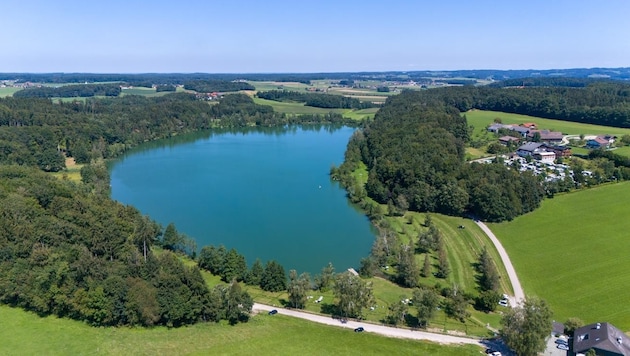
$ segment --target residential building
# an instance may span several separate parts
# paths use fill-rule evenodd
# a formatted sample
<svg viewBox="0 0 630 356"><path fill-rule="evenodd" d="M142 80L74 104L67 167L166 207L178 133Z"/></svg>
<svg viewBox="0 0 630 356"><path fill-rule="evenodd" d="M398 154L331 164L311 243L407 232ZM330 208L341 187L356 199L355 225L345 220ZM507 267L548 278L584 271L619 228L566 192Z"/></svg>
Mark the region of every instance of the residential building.
<svg viewBox="0 0 630 356"><path fill-rule="evenodd" d="M630 356L630 338L621 331L609 323L604 322L592 324L576 329L574 333L573 350L576 354L586 354L591 348L599 355Z"/></svg>
<svg viewBox="0 0 630 356"><path fill-rule="evenodd" d="M540 151L538 152L534 152L532 155L533 158L540 161L544 163L552 163L555 161L556 157L555 153L550 151Z"/></svg>
<svg viewBox="0 0 630 356"><path fill-rule="evenodd" d="M532 156L534 153L544 151L544 148L542 148L544 144L542 143L529 142L519 147L516 152L520 157Z"/></svg>
<svg viewBox="0 0 630 356"><path fill-rule="evenodd" d="M572 154L571 148L567 146L558 146L550 144L545 144L544 146L545 150L550 151L555 153L556 157L570 157Z"/></svg>
<svg viewBox="0 0 630 356"><path fill-rule="evenodd" d="M593 139L589 139L586 143L586 147L594 149L600 148L604 148L606 149L610 147L610 140L605 139L603 136L598 136Z"/></svg>

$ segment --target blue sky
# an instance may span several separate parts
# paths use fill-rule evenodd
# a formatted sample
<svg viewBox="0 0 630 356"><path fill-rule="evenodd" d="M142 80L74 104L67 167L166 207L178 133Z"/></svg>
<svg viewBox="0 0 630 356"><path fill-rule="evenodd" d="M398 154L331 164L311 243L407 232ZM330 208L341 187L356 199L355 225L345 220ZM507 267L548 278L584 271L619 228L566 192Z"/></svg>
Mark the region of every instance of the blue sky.
<svg viewBox="0 0 630 356"><path fill-rule="evenodd" d="M542 69L588 67L630 67L630 1L624 0L531 0L527 1L453 0L335 0L230 0L216 1L128 0L84 1L4 0L0 6L1 41L0 72L95 72L114 73L177 72L240 73L269 72L312 72L486 69Z"/></svg>

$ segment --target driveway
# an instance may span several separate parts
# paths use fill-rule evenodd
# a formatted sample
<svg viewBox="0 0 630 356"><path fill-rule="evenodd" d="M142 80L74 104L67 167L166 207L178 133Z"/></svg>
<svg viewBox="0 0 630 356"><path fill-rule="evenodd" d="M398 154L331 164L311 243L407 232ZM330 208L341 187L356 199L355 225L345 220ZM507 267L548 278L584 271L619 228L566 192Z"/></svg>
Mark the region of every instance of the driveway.
<svg viewBox="0 0 630 356"><path fill-rule="evenodd" d="M506 251L498 239L490 229L482 222L476 219L475 222L490 239L496 248L504 265L506 269L514 292L514 297L509 296L510 306L515 307L521 302L525 300L525 295L517 276L516 272Z"/></svg>

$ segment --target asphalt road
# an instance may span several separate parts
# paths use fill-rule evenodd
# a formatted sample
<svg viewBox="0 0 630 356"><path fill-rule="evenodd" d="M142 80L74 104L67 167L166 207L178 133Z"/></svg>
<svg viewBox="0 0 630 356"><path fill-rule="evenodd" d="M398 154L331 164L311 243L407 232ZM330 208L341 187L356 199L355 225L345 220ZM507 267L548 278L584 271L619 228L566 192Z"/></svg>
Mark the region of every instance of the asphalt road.
<svg viewBox="0 0 630 356"><path fill-rule="evenodd" d="M525 298L524 292L518 279L516 272L506 251L500 242L489 228L482 221L475 220L475 223L483 230L493 243L497 250L506 269L514 292L514 296L509 296L510 306L514 307L518 305L518 303L523 302Z"/></svg>
<svg viewBox="0 0 630 356"><path fill-rule="evenodd" d="M373 324L363 323L349 320L343 323L338 319L334 319L329 316L325 316L307 313L295 310L280 308L262 304L255 303L252 310L263 311L267 312L274 309L278 310L278 314L290 316L299 318L323 324L351 329L354 329L360 326L364 327L365 332L378 334L390 337L422 340L426 340L442 344L471 344L483 347L487 345L481 340L456 336L432 333L407 329L397 328Z"/></svg>

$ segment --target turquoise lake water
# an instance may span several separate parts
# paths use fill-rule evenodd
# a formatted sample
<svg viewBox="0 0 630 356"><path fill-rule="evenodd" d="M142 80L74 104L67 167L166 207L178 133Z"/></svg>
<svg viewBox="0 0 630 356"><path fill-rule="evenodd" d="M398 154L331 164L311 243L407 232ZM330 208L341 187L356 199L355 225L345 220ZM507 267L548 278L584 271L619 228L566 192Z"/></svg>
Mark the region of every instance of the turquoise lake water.
<svg viewBox="0 0 630 356"><path fill-rule="evenodd" d="M338 271L358 266L361 258L367 256L374 239L374 234L367 218L350 204L343 189L328 177L331 164L339 165L343 160L343 153L354 128L344 127L309 127L261 128L232 131L204 132L151 143L132 151L110 166L112 198L126 204L132 205L164 226L173 221L178 230L195 239L200 250L202 246L223 244L228 248L235 248L245 256L250 266L257 257L263 262L274 259L282 264L286 270L295 269L299 272L317 273L330 261Z"/></svg>

